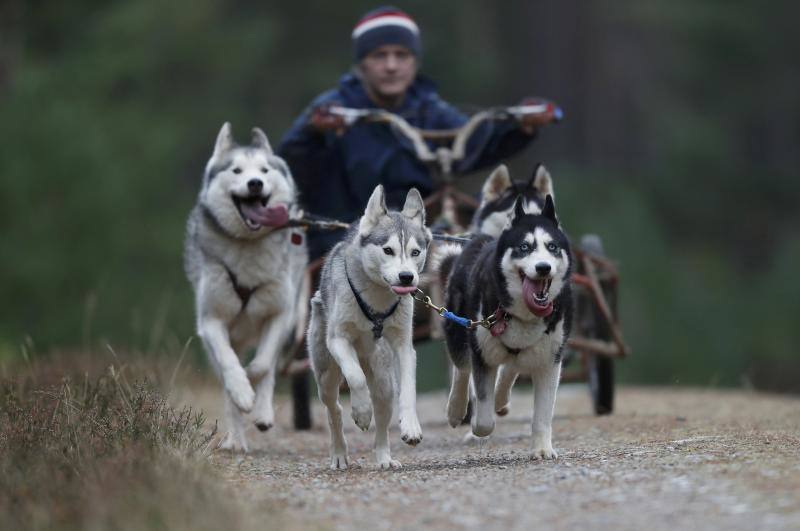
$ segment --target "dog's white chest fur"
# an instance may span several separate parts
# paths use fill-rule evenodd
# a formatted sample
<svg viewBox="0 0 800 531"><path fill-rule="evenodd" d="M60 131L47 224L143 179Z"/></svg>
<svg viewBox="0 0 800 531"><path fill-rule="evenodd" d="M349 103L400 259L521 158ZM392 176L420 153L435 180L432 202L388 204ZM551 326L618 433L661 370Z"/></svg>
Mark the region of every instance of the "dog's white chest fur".
<svg viewBox="0 0 800 531"><path fill-rule="evenodd" d="M555 355L558 351L563 339L563 322L559 322L550 333L546 333L547 326L543 320L538 320L527 322L512 318L507 324L505 331L499 336L493 337L489 331L482 327L476 330L478 343L483 351L483 357L489 365L498 365L506 363L511 363L523 370L529 371L545 363L553 363ZM508 350L521 349L518 354L514 354Z"/></svg>
<svg viewBox="0 0 800 531"><path fill-rule="evenodd" d="M225 306L224 310L220 307L216 313L228 320L229 331L233 340L245 348L255 345L266 322L283 312L294 313L297 296L297 289L304 264L303 249L290 243L288 231L282 231L267 236L260 240L237 246L224 246L221 241L216 242L212 240L208 242L209 251L218 255L227 270L217 270L218 281L205 283L200 295L209 303L214 300L215 306ZM232 284L234 280L242 293L250 293L245 301Z"/></svg>

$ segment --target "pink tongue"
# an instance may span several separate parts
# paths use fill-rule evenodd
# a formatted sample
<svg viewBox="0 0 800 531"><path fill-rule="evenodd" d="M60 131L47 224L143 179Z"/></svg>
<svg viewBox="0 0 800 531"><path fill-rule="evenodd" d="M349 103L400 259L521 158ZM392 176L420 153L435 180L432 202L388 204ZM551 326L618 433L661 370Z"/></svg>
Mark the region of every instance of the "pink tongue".
<svg viewBox="0 0 800 531"><path fill-rule="evenodd" d="M546 280L533 280L527 277L525 277L523 281L523 298L528 309L535 315L542 317L549 315L552 311L552 301L548 301L546 305L541 305L536 302L535 292L543 292L546 284Z"/></svg>
<svg viewBox="0 0 800 531"><path fill-rule="evenodd" d="M392 286L392 290L397 294L403 295L413 293L417 289L416 287L396 286Z"/></svg>
<svg viewBox="0 0 800 531"><path fill-rule="evenodd" d="M243 213L250 219L257 222L263 226L274 227L279 227L285 225L288 221L288 210L285 204L276 204L273 206L266 207L259 204L244 203L241 207Z"/></svg>

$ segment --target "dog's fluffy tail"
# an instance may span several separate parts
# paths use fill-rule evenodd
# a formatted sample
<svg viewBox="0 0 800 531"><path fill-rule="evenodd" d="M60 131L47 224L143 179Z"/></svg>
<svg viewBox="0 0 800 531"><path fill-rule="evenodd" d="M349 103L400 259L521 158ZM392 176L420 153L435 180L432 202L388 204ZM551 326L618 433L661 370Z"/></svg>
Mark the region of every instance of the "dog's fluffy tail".
<svg viewBox="0 0 800 531"><path fill-rule="evenodd" d="M452 271L453 266L456 260L463 251L463 246L455 243L449 243L438 247L434 252L431 262L431 272L435 275L442 286L446 285L448 279Z"/></svg>

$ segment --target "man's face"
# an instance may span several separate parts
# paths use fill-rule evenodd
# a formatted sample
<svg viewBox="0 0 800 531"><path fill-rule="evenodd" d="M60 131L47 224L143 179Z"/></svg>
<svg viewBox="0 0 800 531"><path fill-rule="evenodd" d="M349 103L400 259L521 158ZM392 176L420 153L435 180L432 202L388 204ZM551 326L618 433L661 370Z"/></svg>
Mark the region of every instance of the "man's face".
<svg viewBox="0 0 800 531"><path fill-rule="evenodd" d="M362 59L361 66L363 79L369 89L374 95L383 100L395 100L402 97L415 78L417 70L417 63L416 58L410 50L402 46L396 45L384 45L374 50Z"/></svg>

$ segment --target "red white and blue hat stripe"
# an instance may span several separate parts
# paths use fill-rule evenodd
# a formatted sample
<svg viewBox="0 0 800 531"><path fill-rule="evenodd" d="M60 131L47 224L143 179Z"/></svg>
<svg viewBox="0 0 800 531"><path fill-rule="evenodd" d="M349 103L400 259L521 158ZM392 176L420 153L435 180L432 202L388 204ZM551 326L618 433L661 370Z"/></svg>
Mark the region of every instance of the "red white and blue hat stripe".
<svg viewBox="0 0 800 531"><path fill-rule="evenodd" d="M415 55L419 56L421 51L421 44L419 27L409 15L394 7L383 7L369 12L360 19L353 29L352 38L355 56L358 61L375 49L381 46L389 44L395 44L403 46L411 50Z"/></svg>
<svg viewBox="0 0 800 531"><path fill-rule="evenodd" d="M367 32L374 29L386 26L399 26L405 28L415 34L419 35L419 28L412 18L400 11L390 11L370 16L366 16L357 23L352 33L352 38L356 39Z"/></svg>

